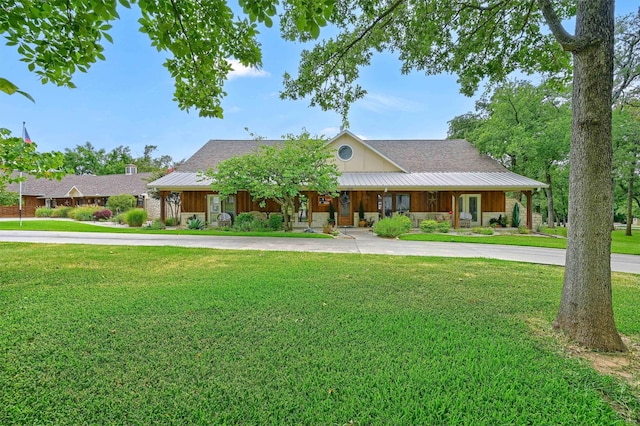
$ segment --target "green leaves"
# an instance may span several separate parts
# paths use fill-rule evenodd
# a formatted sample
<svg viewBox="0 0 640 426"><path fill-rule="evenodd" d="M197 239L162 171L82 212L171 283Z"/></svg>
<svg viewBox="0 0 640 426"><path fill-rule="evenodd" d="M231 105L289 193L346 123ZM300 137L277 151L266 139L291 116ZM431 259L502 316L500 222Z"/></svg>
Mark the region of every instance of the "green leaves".
<svg viewBox="0 0 640 426"><path fill-rule="evenodd" d="M1 91L9 95L16 93L20 94L24 96L30 100L35 103L35 101L32 96L25 92L19 90L18 86L12 83L8 80L0 77L0 91Z"/></svg>
<svg viewBox="0 0 640 426"><path fill-rule="evenodd" d="M255 201L272 199L282 206L284 211L293 211L293 200L303 191L315 191L322 194L335 194L337 190L339 172L335 163L329 161L331 155L323 138L312 136L305 131L300 135L286 135L282 144L269 144L258 142L255 152L239 157L233 157L218 164L216 170L210 170L205 174L213 180L212 189L223 197L243 191L249 192Z"/></svg>
<svg viewBox="0 0 640 426"><path fill-rule="evenodd" d="M25 143L23 139L18 137L11 137L9 130L0 128L0 192L2 192L8 183L17 182L21 180L17 175L13 175L13 172L23 172L28 173L38 178L60 179L66 174L63 168L63 157L60 152L40 153L36 151L37 146L35 142L29 144ZM22 180L27 179L24 176Z"/></svg>

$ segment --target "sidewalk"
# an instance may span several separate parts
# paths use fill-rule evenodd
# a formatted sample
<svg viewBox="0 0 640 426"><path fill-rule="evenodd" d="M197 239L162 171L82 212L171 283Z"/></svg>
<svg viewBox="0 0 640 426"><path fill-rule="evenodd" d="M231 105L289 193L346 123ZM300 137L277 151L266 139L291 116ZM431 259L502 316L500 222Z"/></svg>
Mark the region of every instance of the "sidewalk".
<svg viewBox="0 0 640 426"><path fill-rule="evenodd" d="M513 261L564 266L566 250L531 247L484 244L407 241L380 238L363 228L340 228L341 237L332 239L281 238L265 237L241 237L181 235L137 234L54 232L38 231L0 231L0 241L11 242L74 244L191 247L236 250L297 251L304 252L348 253L408 256L424 256L470 258L488 258ZM640 274L640 256L613 254L611 258L612 271Z"/></svg>

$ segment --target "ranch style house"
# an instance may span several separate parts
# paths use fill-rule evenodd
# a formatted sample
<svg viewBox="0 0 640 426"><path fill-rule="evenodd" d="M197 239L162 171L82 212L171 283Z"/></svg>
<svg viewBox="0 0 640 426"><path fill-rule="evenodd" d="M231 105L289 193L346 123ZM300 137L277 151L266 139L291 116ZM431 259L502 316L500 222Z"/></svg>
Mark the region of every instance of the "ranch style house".
<svg viewBox="0 0 640 426"><path fill-rule="evenodd" d="M408 215L416 227L424 218L450 222L454 228L465 227L488 226L492 218L511 216L513 202L507 203L507 193L514 193L526 201L521 206L521 225L532 228L532 191L545 187L543 183L509 171L492 158L481 154L467 141L458 139L442 140L363 140L346 129L327 142L335 155L334 159L340 171L338 197L332 199L324 194L304 192L306 199L297 202L297 211L293 212L294 227L322 227L328 220L330 203L334 207L337 226L358 226L360 202L364 208L366 220L370 223L397 214ZM149 188L157 189L161 195L160 215L163 222L168 212L165 199L170 193L178 193L180 197L179 219L181 224L194 215L216 226L219 217L233 218L239 213L257 211L267 213L280 212L280 207L272 200L263 208L246 192L222 198L211 190L211 181L201 174L226 159L249 153L260 144L279 144L278 140L210 140L191 157L174 171L148 184Z"/></svg>

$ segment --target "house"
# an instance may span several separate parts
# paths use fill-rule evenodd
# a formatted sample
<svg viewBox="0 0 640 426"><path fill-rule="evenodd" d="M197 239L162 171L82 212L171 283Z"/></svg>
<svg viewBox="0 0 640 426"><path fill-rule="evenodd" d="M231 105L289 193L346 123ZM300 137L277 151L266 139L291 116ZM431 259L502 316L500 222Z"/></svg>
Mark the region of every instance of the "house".
<svg viewBox="0 0 640 426"><path fill-rule="evenodd" d="M333 202L338 226L357 226L359 203L363 203L366 219L371 221L397 214L409 215L416 227L423 219L450 220L453 226L488 226L491 219L506 215L511 216L511 210L507 209L507 192L519 193L527 200L521 210L524 214L520 223L532 228L532 191L545 187L543 183L509 171L490 157L480 154L475 147L465 140L363 140L347 130L327 142L335 154L335 160L341 173L339 180L339 197L333 200L323 194L307 193L308 203L298 203L294 227L320 227L328 220L329 204ZM211 190L211 181L199 173L215 167L217 163L233 156L246 154L261 144L277 144L281 141L267 140L210 140L175 171L148 184L161 192L161 203L169 193L180 193L180 214L182 219L195 215L215 225L219 213L227 212L233 217L239 213L253 211L278 212L280 207L272 201L262 208L245 191L222 199ZM166 206L161 205L161 220L165 218Z"/></svg>
<svg viewBox="0 0 640 426"><path fill-rule="evenodd" d="M24 174L27 178L22 184L23 206L22 217L35 217L35 211L38 207L75 206L93 205L98 206L105 206L109 197L113 195L130 194L138 198L138 206L148 209L149 217L159 217L159 201L150 199L147 184L153 173L137 173L135 166L128 165L125 174L96 176L92 175L66 175L61 180L37 179L32 176ZM6 207L0 206L0 217L19 217L19 206ZM20 188L18 182L7 185L7 191L19 193ZM156 203L157 207L153 208Z"/></svg>

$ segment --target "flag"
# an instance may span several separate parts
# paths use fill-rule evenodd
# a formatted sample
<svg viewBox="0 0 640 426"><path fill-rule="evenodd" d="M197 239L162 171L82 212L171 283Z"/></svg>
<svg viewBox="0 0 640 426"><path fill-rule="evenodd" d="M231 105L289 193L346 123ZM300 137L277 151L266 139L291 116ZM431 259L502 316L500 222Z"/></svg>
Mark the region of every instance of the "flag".
<svg viewBox="0 0 640 426"><path fill-rule="evenodd" d="M26 126L24 129L24 142L27 144L31 144L32 142L27 131Z"/></svg>

